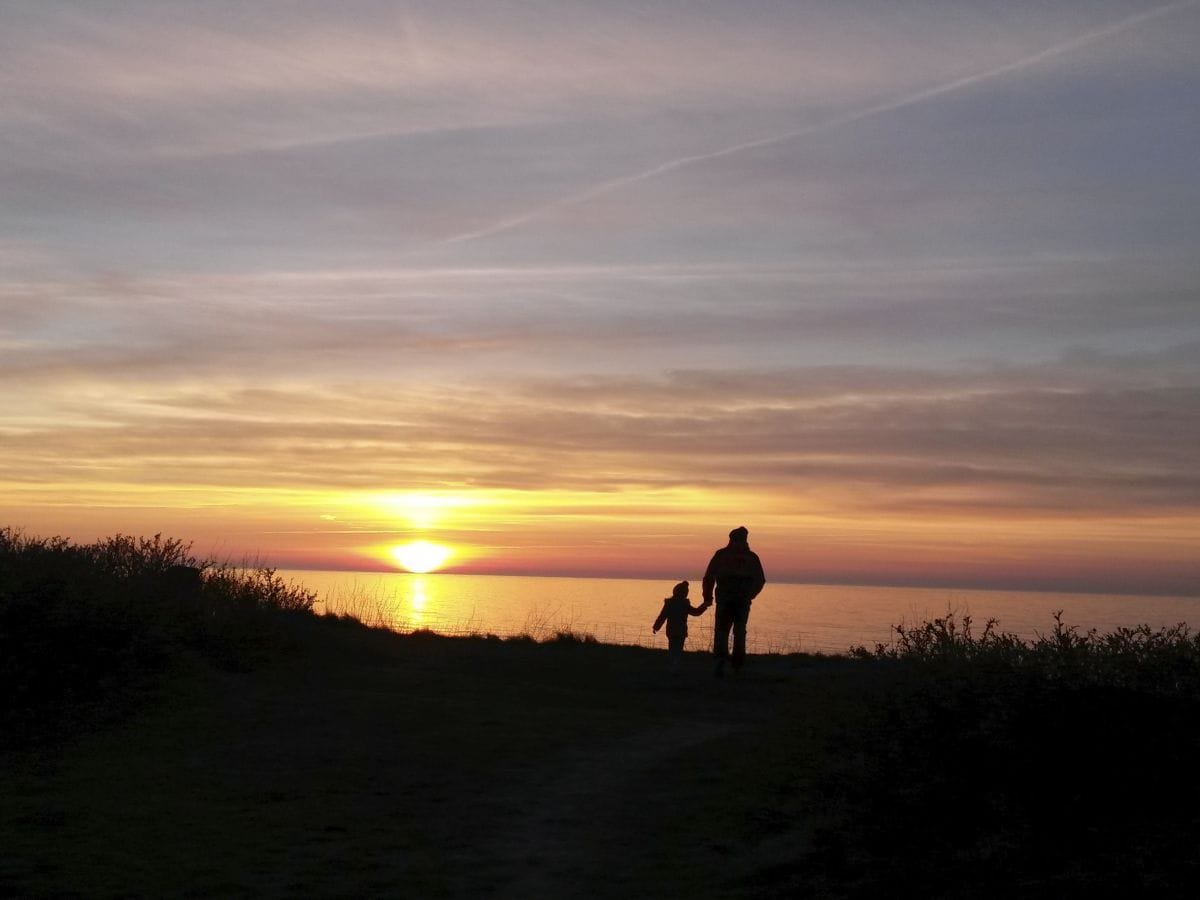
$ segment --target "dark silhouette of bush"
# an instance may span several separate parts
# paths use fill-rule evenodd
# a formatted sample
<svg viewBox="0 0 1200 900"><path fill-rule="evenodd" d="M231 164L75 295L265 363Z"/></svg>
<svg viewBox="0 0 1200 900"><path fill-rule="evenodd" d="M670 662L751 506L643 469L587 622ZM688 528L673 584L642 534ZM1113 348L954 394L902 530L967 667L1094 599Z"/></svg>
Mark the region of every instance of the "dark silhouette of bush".
<svg viewBox="0 0 1200 900"><path fill-rule="evenodd" d="M117 535L92 544L76 545L61 537L33 538L9 527L0 529L0 676L6 688L0 710L0 743L15 743L58 736L128 709L173 659L187 653L224 668L246 668L269 652L278 635L274 626L281 614L311 610L316 595L282 581L272 569L239 567L195 559L186 543L156 535L151 539Z"/></svg>
<svg viewBox="0 0 1200 900"><path fill-rule="evenodd" d="M1064 626L1058 614L1052 631L1031 642L998 632L990 621L980 636L972 633L970 620L939 619L911 629L898 628L894 644L854 652L867 665L877 667L876 685L842 722L831 742L829 771L818 781L819 802L828 815L794 875L824 896L1022 897L1184 896L1200 877L1200 784L1195 777L1195 760L1200 757L1200 639L1183 625L1156 631L1144 626L1103 635Z"/></svg>

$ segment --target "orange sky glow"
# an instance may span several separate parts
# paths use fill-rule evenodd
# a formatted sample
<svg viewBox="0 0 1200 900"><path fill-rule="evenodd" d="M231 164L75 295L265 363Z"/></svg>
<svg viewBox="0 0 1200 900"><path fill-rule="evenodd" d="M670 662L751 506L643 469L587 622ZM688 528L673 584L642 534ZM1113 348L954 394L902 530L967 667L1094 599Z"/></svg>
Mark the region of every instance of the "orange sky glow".
<svg viewBox="0 0 1200 900"><path fill-rule="evenodd" d="M774 581L976 586L1008 586L1016 572L1029 587L1188 593L1193 575L1190 553L1198 523L1194 517L1134 519L1119 515L1078 518L963 510L954 515L846 513L836 498L805 497L806 509L793 509L794 498L749 490L738 492L692 489L591 494L584 492L467 490L420 493L237 489L192 485L172 487L57 486L53 496L29 497L17 514L32 534L65 533L83 541L115 532L187 536L200 556L226 561L263 563L278 567L403 572L394 548L416 541L432 541L452 551L442 571L484 574L534 574L699 579L710 552L723 541L727 527L746 522L752 526L752 544L768 564ZM10 485L20 502L25 491Z"/></svg>

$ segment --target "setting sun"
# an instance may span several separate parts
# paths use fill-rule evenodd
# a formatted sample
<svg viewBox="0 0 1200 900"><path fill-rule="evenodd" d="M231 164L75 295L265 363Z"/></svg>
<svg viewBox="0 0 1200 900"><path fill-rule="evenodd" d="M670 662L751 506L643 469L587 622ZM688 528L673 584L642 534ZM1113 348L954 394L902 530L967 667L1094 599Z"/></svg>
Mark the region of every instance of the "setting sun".
<svg viewBox="0 0 1200 900"><path fill-rule="evenodd" d="M426 541L418 541L390 548L391 555L406 571L413 573L427 573L439 569L451 556L451 550L445 546Z"/></svg>

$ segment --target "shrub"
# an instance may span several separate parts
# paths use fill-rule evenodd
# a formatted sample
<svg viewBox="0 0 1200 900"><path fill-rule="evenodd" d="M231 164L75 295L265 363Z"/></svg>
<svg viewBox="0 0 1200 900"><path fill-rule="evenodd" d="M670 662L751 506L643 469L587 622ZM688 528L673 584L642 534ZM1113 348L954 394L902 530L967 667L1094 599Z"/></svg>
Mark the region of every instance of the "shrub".
<svg viewBox="0 0 1200 900"><path fill-rule="evenodd" d="M1170 895L1200 875L1200 791L1193 773L1200 746L1200 641L1184 626L1155 630L1144 626L1100 634L1063 625L1060 612L1051 631L1030 642L999 632L991 621L976 635L969 619L945 618L897 630L895 642L853 654L874 669L879 683L845 719L831 742L829 769L818 783L827 818L804 861L805 875L832 897L889 893L902 883L906 894L931 896Z"/></svg>
<svg viewBox="0 0 1200 900"><path fill-rule="evenodd" d="M124 709L181 653L190 652L224 668L244 668L268 653L274 639L273 621L279 614L311 610L316 595L282 581L271 568L236 568L195 559L188 543L156 535L151 539L116 535L92 544L76 545L61 537L33 538L11 528L0 528L0 678L6 686L0 711L0 741L19 742L32 735L55 735Z"/></svg>
<svg viewBox="0 0 1200 900"><path fill-rule="evenodd" d="M580 633L567 629L559 629L551 636L543 642L548 644L565 645L598 644L599 643L596 637L589 633Z"/></svg>

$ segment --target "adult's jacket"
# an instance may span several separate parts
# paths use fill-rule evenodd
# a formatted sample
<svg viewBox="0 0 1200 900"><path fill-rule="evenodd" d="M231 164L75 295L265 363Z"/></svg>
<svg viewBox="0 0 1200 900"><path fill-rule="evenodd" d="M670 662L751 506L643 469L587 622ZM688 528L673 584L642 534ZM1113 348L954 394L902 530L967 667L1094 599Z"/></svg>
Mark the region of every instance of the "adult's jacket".
<svg viewBox="0 0 1200 900"><path fill-rule="evenodd" d="M718 549L707 567L703 580L703 597L706 602L715 598L718 603L748 603L758 595L765 583L765 578L759 557L744 543L731 542L728 546Z"/></svg>

